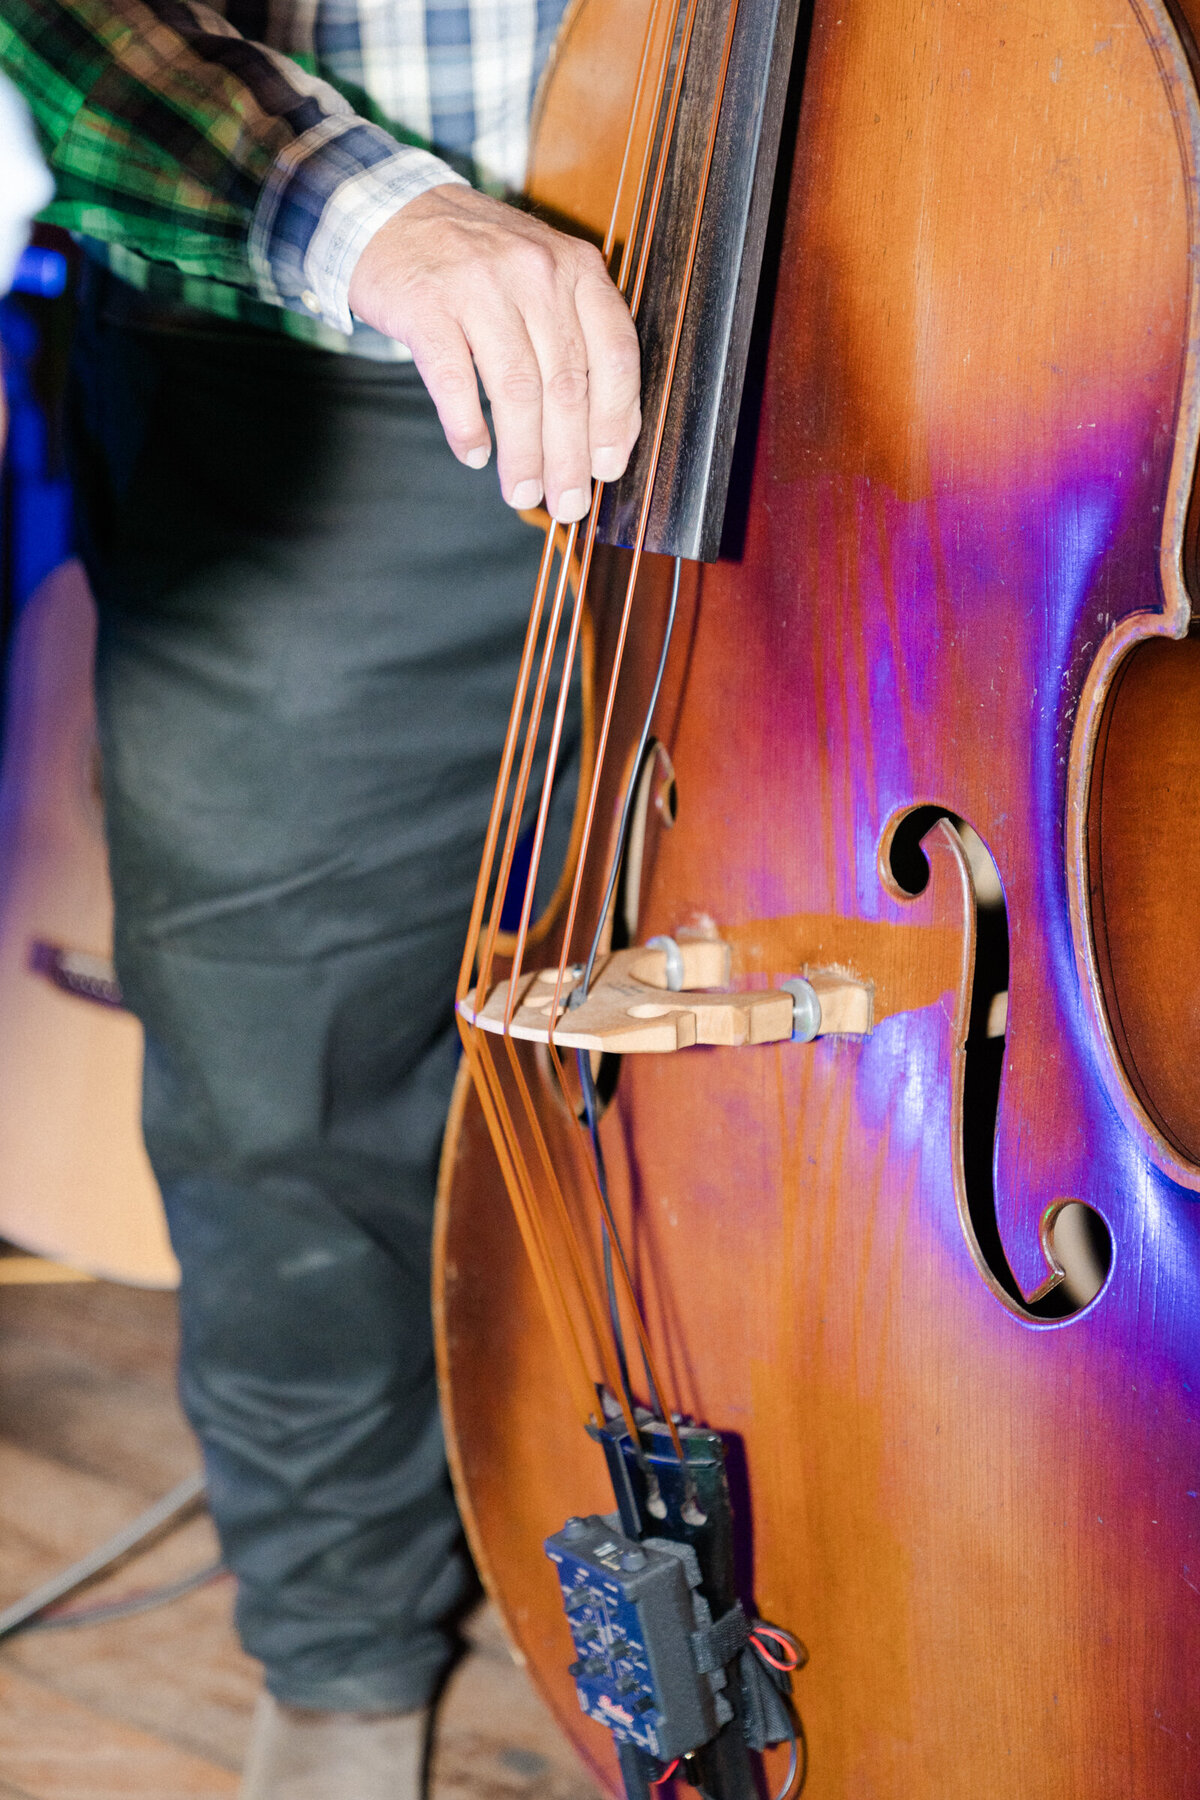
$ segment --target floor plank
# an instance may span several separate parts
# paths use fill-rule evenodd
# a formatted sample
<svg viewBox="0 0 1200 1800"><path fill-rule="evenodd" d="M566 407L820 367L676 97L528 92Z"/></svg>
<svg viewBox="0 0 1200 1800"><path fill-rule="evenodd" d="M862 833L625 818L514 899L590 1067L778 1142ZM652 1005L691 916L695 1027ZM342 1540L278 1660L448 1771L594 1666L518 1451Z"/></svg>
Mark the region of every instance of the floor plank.
<svg viewBox="0 0 1200 1800"><path fill-rule="evenodd" d="M0 1441L18 1445L79 1471L118 1478L148 1501L167 1489L196 1463L196 1451L174 1395L174 1297L125 1289L126 1305L114 1305L110 1283L73 1287L5 1288L0 1295Z"/></svg>
<svg viewBox="0 0 1200 1800"><path fill-rule="evenodd" d="M4 1552L3 1533L14 1532L28 1539L49 1564L42 1572L49 1575L60 1562L72 1560L130 1522L144 1510L149 1497L140 1484L129 1479L123 1467L105 1474L84 1470L6 1437L0 1437L0 1557ZM4 1604L13 1597L0 1574L0 1591L5 1593ZM115 1450L110 1441L108 1453L112 1459ZM24 1567L16 1579L26 1580Z"/></svg>
<svg viewBox="0 0 1200 1800"><path fill-rule="evenodd" d="M8 1604L125 1524L196 1465L196 1450L174 1394L175 1297L97 1283L0 1289L0 1606ZM260 1672L241 1650L232 1627L232 1584L224 1579L152 1613L75 1630L21 1635L0 1647L0 1800L195 1800L234 1795ZM433 1761L431 1800L597 1800L596 1791L506 1646L501 1628L485 1607L467 1624L471 1647L452 1678L441 1714ZM89 1604L174 1579L216 1556L212 1525L203 1513L83 1596Z"/></svg>
<svg viewBox="0 0 1200 1800"><path fill-rule="evenodd" d="M258 1666L242 1653L232 1627L232 1584L225 1579L160 1609L123 1620L71 1630L20 1635L0 1654L0 1666L11 1666L103 1714L123 1720L232 1770L240 1765L250 1711L259 1687ZM217 1546L210 1522L202 1517L86 1595L89 1604L175 1579L213 1560Z"/></svg>
<svg viewBox="0 0 1200 1800"><path fill-rule="evenodd" d="M135 1289L100 1281L81 1285L69 1297L36 1289L17 1289L5 1296L0 1315L0 1345L24 1335L44 1346L70 1350L111 1374L128 1376L172 1394L174 1390L174 1359L178 1336L178 1311L174 1293Z"/></svg>
<svg viewBox="0 0 1200 1800"><path fill-rule="evenodd" d="M9 1669L0 1669L0 1765L6 1777L33 1800L174 1800L175 1796L198 1800L224 1800L237 1792L237 1777L206 1760L180 1751L150 1734L107 1720Z"/></svg>
<svg viewBox="0 0 1200 1800"><path fill-rule="evenodd" d="M597 1800L596 1792L574 1754L533 1689L526 1673L511 1661L495 1620L474 1631L475 1645L452 1676L441 1706L432 1759L430 1800Z"/></svg>

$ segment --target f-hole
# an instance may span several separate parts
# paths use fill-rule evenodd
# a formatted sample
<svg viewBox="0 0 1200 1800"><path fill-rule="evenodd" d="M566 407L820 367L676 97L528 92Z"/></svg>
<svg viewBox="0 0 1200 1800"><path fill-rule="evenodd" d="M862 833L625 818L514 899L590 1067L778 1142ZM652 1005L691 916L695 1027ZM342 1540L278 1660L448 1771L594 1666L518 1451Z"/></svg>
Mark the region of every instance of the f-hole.
<svg viewBox="0 0 1200 1800"><path fill-rule="evenodd" d="M1021 1293L1006 1256L998 1225L994 1179L996 1135L1008 1020L1009 970L1009 930L1004 890L995 861L982 838L967 821L938 806L922 806L908 813L895 828L889 852L890 873L904 893L914 897L923 891L931 873L920 842L940 818L955 827L972 874L976 905L976 948L963 1082L963 1167L968 1209L976 1244L995 1279L1021 1313L1041 1321L1071 1317L1098 1295L1112 1264L1112 1242L1106 1223L1092 1207L1074 1199L1056 1208L1048 1220L1047 1237L1065 1277L1046 1294L1031 1302Z"/></svg>

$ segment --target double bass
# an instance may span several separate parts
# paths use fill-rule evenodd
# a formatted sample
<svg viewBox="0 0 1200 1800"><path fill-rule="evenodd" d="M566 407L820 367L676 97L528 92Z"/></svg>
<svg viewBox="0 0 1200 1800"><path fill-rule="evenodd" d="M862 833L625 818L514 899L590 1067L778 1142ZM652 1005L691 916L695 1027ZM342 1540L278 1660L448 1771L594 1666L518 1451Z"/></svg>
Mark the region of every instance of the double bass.
<svg viewBox="0 0 1200 1800"><path fill-rule="evenodd" d="M637 314L648 375L643 432L631 473L547 549L459 1000L467 1052L444 1156L437 1249L439 1352L452 1461L472 1549L518 1651L602 1786L638 1788L618 1739L580 1709L575 1640L545 1543L568 1518L613 1520L610 1438L619 1431L643 1475L678 1464L696 1517L684 1433L721 1446L732 1513L727 1588L790 1645L799 1763L782 1744L726 1788L701 1755L641 1780L829 1800L1179 1800L1200 1790L1200 649L1193 631L1200 415L1200 75L1192 0L812 0L809 6L575 0L540 95L529 188L535 203L602 239ZM584 773L563 877L539 917L533 883L503 914L517 844L532 818L536 854L570 685L545 643L555 630L584 670Z"/></svg>

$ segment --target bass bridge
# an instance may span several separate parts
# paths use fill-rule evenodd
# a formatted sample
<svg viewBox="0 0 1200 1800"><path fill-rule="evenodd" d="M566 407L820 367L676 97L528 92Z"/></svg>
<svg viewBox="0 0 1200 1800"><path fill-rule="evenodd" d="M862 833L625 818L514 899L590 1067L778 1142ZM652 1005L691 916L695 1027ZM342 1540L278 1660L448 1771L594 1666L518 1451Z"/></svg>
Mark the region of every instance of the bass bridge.
<svg viewBox="0 0 1200 1800"><path fill-rule="evenodd" d="M585 993L583 966L551 967L519 975L513 1004L509 979L497 983L480 1006L474 989L458 1005L464 1020L486 1032L571 1049L616 1054L661 1054L698 1046L732 1047L814 1039L826 1035L866 1035L872 1027L873 986L837 969L812 969L771 989L731 991L732 954L730 945L718 938L655 937L642 947L612 952L598 959Z"/></svg>

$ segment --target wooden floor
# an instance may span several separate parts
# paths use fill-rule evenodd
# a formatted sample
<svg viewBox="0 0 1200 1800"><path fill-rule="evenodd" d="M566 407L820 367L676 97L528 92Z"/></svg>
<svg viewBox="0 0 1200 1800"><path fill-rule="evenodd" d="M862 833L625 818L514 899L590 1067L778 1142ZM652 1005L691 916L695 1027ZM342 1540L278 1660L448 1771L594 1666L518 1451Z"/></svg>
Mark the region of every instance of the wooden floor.
<svg viewBox="0 0 1200 1800"><path fill-rule="evenodd" d="M175 1308L172 1296L100 1284L0 1287L0 1607L8 1604L124 1524L196 1465L196 1453L173 1394ZM249 1717L259 1682L257 1666L241 1654L231 1627L232 1584L223 1579L155 1612L109 1624L19 1637L0 1649L0 1800L209 1800L235 1795ZM595 1800L594 1791L509 1653L495 1619L482 1608L470 1625L472 1649L454 1676L443 1710L434 1762L433 1800ZM208 1518L200 1517L86 1596L90 1603L183 1575L216 1555Z"/></svg>

